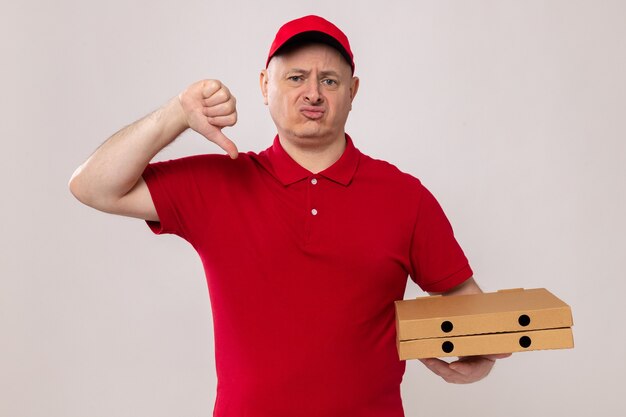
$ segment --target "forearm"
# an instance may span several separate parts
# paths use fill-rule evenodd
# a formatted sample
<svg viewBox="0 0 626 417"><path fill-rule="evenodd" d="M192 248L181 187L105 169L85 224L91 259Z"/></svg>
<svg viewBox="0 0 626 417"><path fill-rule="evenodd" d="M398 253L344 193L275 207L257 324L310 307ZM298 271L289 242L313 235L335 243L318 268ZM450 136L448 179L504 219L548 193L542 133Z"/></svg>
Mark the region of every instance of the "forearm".
<svg viewBox="0 0 626 417"><path fill-rule="evenodd" d="M439 293L429 293L432 295L443 295L447 296L452 295L456 295L473 294L482 293L482 291L472 276L470 278L453 288L445 292Z"/></svg>
<svg viewBox="0 0 626 417"><path fill-rule="evenodd" d="M162 149L178 137L187 127L185 117L178 98L174 98L164 106L140 120L120 130L103 143L74 173L70 181L70 190L81 202L96 208L106 210L107 206L124 196L136 185L145 168L153 157Z"/></svg>

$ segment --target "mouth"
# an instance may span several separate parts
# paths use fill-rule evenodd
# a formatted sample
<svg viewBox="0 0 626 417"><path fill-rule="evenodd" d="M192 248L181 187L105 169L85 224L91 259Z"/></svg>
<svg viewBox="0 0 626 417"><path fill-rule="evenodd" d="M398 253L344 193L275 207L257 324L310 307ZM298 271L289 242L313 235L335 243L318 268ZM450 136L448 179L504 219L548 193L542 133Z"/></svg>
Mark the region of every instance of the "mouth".
<svg viewBox="0 0 626 417"><path fill-rule="evenodd" d="M326 111L322 108L313 106L304 106L300 108L300 113L306 117L307 118L313 120L317 120L323 117L325 112Z"/></svg>

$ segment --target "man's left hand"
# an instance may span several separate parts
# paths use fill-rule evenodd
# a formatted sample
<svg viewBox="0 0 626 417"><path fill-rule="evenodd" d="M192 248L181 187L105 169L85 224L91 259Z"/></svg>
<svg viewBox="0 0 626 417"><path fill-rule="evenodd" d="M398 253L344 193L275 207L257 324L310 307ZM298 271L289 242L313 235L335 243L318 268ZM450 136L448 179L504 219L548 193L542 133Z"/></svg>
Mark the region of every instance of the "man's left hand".
<svg viewBox="0 0 626 417"><path fill-rule="evenodd" d="M465 384L476 382L487 376L493 367L496 359L500 359L512 356L509 352L508 354L502 354L478 356L473 356L461 357L456 361L449 363L436 358L419 359L423 364L433 372L441 377L448 383Z"/></svg>

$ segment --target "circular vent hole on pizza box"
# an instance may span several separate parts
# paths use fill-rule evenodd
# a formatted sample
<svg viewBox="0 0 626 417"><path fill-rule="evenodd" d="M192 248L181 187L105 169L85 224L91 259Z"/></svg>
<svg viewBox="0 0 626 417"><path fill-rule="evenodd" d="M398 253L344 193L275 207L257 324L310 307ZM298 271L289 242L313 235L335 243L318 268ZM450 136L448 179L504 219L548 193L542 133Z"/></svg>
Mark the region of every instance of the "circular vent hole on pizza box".
<svg viewBox="0 0 626 417"><path fill-rule="evenodd" d="M443 352L447 353L451 353L454 349L454 345L453 343L449 341L446 341L442 344L442 348Z"/></svg>
<svg viewBox="0 0 626 417"><path fill-rule="evenodd" d="M441 329L444 333L448 333L452 331L454 327L451 321L443 321L441 325Z"/></svg>
<svg viewBox="0 0 626 417"><path fill-rule="evenodd" d="M519 343L521 347L526 348L530 347L532 342L530 337L526 336L522 336L519 340Z"/></svg>
<svg viewBox="0 0 626 417"><path fill-rule="evenodd" d="M531 320L529 316L525 314L523 314L519 316L518 321L519 324L524 327L528 326L530 324Z"/></svg>

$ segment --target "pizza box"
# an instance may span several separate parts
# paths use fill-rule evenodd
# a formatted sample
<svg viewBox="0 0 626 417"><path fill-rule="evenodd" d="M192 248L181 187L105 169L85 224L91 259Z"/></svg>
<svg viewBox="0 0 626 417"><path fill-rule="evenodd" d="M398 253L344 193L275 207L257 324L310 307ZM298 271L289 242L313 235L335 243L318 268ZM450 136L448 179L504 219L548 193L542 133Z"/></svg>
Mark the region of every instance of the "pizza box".
<svg viewBox="0 0 626 417"><path fill-rule="evenodd" d="M537 289L516 289L487 293L450 296L430 296L395 302L396 314L397 348L401 360L434 357L465 356L516 352L530 350L573 348L573 342L571 309L568 305L544 288Z"/></svg>

